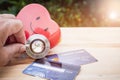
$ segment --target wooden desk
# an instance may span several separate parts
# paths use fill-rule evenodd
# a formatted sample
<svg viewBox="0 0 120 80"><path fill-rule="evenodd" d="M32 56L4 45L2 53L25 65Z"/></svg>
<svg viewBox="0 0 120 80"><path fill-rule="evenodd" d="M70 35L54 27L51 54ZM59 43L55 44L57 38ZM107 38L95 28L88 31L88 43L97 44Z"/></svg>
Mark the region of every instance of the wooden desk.
<svg viewBox="0 0 120 80"><path fill-rule="evenodd" d="M51 53L56 53L73 50L80 49L84 49L91 53L94 57L98 59L98 62L90 64L84 65L83 65L79 74L76 78L75 80L120 80L120 28L112 28L114 27L106 28L94 28L88 27L86 28L61 28L62 34L61 41L56 47L51 50ZM21 59L22 64L20 64L9 66L4 67L0 68L0 80L44 80L37 77L34 77L23 74L22 71L33 61L28 59L29 60L24 60L23 63Z"/></svg>

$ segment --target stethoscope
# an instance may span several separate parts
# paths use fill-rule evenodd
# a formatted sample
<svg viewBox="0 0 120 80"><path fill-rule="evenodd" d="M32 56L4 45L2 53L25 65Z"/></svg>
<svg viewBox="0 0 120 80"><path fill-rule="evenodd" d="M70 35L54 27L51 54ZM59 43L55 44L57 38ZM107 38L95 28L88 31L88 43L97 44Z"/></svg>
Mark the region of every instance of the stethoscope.
<svg viewBox="0 0 120 80"><path fill-rule="evenodd" d="M26 42L25 47L26 45L26 51L27 55L35 59L39 59L45 57L48 53L50 49L50 45L49 41L44 35L38 34L34 34L30 36Z"/></svg>

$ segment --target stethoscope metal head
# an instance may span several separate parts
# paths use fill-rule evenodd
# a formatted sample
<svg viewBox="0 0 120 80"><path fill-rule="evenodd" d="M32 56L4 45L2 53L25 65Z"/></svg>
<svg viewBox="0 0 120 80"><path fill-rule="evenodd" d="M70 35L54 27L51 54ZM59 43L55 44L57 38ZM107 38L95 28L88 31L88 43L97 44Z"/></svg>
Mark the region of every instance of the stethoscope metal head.
<svg viewBox="0 0 120 80"><path fill-rule="evenodd" d="M26 43L26 51L27 55L28 55L33 58L35 59L39 59L45 57L48 53L50 49L50 44L48 39L43 35L37 34L33 34L35 35L31 35L28 39Z"/></svg>

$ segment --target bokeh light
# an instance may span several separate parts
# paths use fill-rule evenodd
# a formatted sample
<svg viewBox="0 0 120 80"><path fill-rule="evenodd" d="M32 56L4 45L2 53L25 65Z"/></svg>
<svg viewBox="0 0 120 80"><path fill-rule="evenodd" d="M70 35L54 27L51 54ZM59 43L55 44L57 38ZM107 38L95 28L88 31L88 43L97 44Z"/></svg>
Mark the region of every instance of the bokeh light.
<svg viewBox="0 0 120 80"><path fill-rule="evenodd" d="M112 11L111 13L110 11L108 17L113 20L117 19L118 15L117 12Z"/></svg>

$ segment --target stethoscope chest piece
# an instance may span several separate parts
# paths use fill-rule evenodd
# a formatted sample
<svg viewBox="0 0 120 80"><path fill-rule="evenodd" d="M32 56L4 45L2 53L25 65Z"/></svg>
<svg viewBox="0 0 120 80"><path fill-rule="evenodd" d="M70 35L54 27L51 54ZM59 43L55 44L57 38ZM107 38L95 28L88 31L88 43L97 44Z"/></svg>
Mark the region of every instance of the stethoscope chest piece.
<svg viewBox="0 0 120 80"><path fill-rule="evenodd" d="M39 59L45 57L48 53L50 49L50 44L48 39L43 35L37 34L33 34L35 35L30 36L27 41L26 44L26 51L27 55L29 55L31 57L35 59Z"/></svg>

